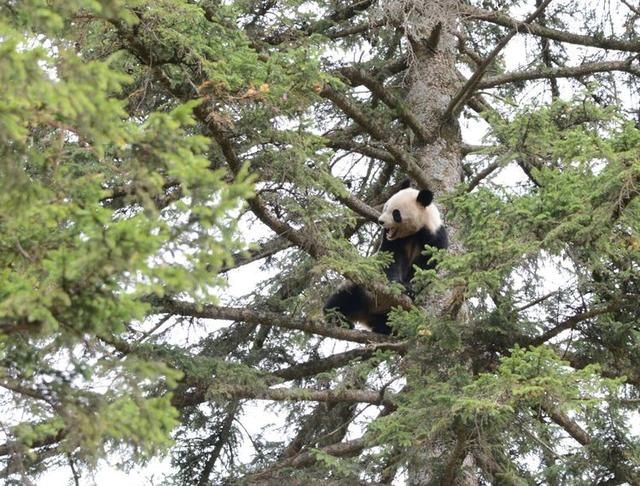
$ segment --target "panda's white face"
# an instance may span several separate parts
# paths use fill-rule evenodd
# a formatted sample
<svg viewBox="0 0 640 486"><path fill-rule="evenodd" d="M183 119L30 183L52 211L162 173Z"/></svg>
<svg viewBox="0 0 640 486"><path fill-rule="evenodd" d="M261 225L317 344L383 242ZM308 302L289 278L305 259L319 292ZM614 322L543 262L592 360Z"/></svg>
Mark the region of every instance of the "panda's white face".
<svg viewBox="0 0 640 486"><path fill-rule="evenodd" d="M434 195L429 191L421 191L411 188L407 188L399 191L386 202L379 218L379 224L386 230L386 239L391 240L403 238L415 234L424 227L435 233L442 223L438 209L431 202Z"/></svg>

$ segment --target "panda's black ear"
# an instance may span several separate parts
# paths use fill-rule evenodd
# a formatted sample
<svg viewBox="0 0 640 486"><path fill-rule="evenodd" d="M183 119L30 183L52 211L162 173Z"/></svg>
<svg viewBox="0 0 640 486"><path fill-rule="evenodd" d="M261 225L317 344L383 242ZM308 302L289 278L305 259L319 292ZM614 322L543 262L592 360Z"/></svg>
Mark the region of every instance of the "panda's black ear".
<svg viewBox="0 0 640 486"><path fill-rule="evenodd" d="M410 187L411 182L409 178L407 178L403 180L400 186L400 190L402 190Z"/></svg>
<svg viewBox="0 0 640 486"><path fill-rule="evenodd" d="M426 208L429 204L430 205L433 200L433 194L431 191L427 190L420 190L417 197L417 201Z"/></svg>

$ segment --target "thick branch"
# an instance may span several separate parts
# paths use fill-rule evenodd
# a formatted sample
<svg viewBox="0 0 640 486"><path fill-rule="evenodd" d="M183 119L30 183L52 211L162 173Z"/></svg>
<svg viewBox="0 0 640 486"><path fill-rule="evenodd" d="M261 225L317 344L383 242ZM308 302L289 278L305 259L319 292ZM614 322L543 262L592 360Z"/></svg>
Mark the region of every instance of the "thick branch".
<svg viewBox="0 0 640 486"><path fill-rule="evenodd" d="M264 484L265 480L278 474L278 471L285 468L300 468L312 466L316 461L316 454L312 451L304 451L292 457L281 461L274 465L251 476L243 478L243 483L250 484ZM337 457L352 457L357 455L365 448L366 444L364 438L360 438L351 441L330 445L318 450L326 454Z"/></svg>
<svg viewBox="0 0 640 486"><path fill-rule="evenodd" d="M479 82L487 69L497 56L507 44L519 31L521 23L517 23L512 29L496 46L492 51L482 62L464 86L458 92L450 102L443 117L444 122L451 116L456 114L462 106L466 100L476 88ZM545 0L535 11L526 18L524 24L530 23L538 17L552 0Z"/></svg>
<svg viewBox="0 0 640 486"><path fill-rule="evenodd" d="M579 66L569 67L562 67L554 69L541 69L533 71L528 70L518 71L507 73L480 81L477 86L478 89L486 89L514 82L530 80L543 79L570 78L584 76L602 72L621 71L630 73L636 75L640 75L640 70L633 67L632 63L632 59L621 61L614 61L587 63Z"/></svg>
<svg viewBox="0 0 640 486"><path fill-rule="evenodd" d="M584 446L590 444L592 440L589 434L563 412L551 406L542 405L542 408L553 421L555 423L561 427L573 438L579 443Z"/></svg>
<svg viewBox="0 0 640 486"><path fill-rule="evenodd" d="M380 351L391 351L403 354L407 351L408 345L405 341L397 343L389 343L373 344L366 347L351 350L324 358L310 361L279 370L272 373L273 375L286 380L292 380L299 379L311 376L341 367L349 364L356 359L361 360L370 358Z"/></svg>
<svg viewBox="0 0 640 486"><path fill-rule="evenodd" d="M257 389L253 387L240 385L218 385L208 390L208 394L225 396L225 398L258 400L281 401L309 401L333 403L367 403L373 405L377 405L390 407L394 406L393 402L390 397L385 397L384 392L380 392L364 390L347 389L341 390L316 390L304 388L275 388Z"/></svg>
<svg viewBox="0 0 640 486"><path fill-rule="evenodd" d="M338 10L329 15L329 19L337 23L343 21L348 20L355 16L359 14L368 8L373 4L373 0L358 0L354 3L340 10Z"/></svg>
<svg viewBox="0 0 640 486"><path fill-rule="evenodd" d="M528 339L524 342L519 344L525 346L537 346L542 345L562 332L574 328L579 323L600 315L606 314L620 308L620 304L612 303L603 307L597 308L575 315L556 325L556 326L537 337Z"/></svg>
<svg viewBox="0 0 640 486"><path fill-rule="evenodd" d="M373 137L382 142L383 146L394 158L396 163L419 184L422 188L429 188L430 184L424 173L411 155L387 139L387 131L362 111L352 102L342 94L336 91L328 85L324 85L320 95L330 100L348 116L369 133Z"/></svg>
<svg viewBox="0 0 640 486"><path fill-rule="evenodd" d="M454 485L461 466L465 458L468 439L468 434L464 431L458 431L455 446L444 468L443 474L439 484L442 486L452 486Z"/></svg>
<svg viewBox="0 0 640 486"><path fill-rule="evenodd" d="M186 316L208 319L240 321L244 322L304 331L309 333L337 339L361 343L382 342L393 341L389 337L369 332L358 331L337 327L331 327L320 321L313 321L293 318L282 314L264 311L258 311L250 309L198 304L164 298L150 298L150 302L157 308L158 312L166 312Z"/></svg>
<svg viewBox="0 0 640 486"><path fill-rule="evenodd" d="M351 194L345 195L337 195L338 200L346 206L356 213L373 222L377 222L380 216L380 212L366 204L366 203Z"/></svg>
<svg viewBox="0 0 640 486"><path fill-rule="evenodd" d="M341 68L339 73L348 78L352 86L363 85L369 89L372 93L390 108L396 111L401 120L414 132L419 142L423 143L432 142L434 138L420 122L416 116L399 100L386 89L383 84L367 74L363 70L349 67Z"/></svg>
<svg viewBox="0 0 640 486"><path fill-rule="evenodd" d="M460 148L463 157L471 154L482 153L486 154L490 153L494 153L499 151L499 147L484 145L461 143Z"/></svg>
<svg viewBox="0 0 640 486"><path fill-rule="evenodd" d="M502 26L520 30L529 34L544 37L561 42L605 49L610 49L628 52L640 52L640 42L636 41L626 41L621 39L601 36L587 36L545 27L541 25L533 23L520 21L509 16L502 12L485 10L468 4L460 3L460 13L467 18L487 21Z"/></svg>

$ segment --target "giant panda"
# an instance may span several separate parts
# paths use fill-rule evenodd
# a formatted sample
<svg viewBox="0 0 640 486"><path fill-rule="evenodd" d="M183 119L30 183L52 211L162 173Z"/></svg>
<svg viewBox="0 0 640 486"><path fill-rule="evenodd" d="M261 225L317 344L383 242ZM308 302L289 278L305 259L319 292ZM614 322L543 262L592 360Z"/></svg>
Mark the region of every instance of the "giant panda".
<svg viewBox="0 0 640 486"><path fill-rule="evenodd" d="M378 251L392 253L392 262L386 267L385 272L389 281L400 283L407 289L415 273L414 265L424 270L434 268L434 264L423 253L425 245L439 249L446 249L448 245L448 237L439 212L433 202L433 193L428 190L419 190L409 187L409 180L403 182L401 189L387 200L378 221L383 230L383 238ZM360 284L348 284L330 296L324 307L325 316L336 317L334 312L341 313L352 328L356 321L365 325L374 332L386 335L390 335L392 330L387 324L390 305Z"/></svg>

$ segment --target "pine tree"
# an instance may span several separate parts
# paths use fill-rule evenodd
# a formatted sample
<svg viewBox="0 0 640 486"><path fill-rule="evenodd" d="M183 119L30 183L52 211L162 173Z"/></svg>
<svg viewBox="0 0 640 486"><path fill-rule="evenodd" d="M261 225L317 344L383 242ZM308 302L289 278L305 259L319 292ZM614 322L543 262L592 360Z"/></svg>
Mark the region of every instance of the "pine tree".
<svg viewBox="0 0 640 486"><path fill-rule="evenodd" d="M75 0L68 2L25 1L0 4L0 358L0 391L5 411L0 449L7 484L30 483L43 471L65 464L77 485L106 456L132 468L167 452L173 467L166 484L640 484L639 402L640 336L640 134L637 96L640 10L627 0L602 3L538 0L534 2L418 0L359 1ZM383 277L388 255L375 254L380 234L375 224L382 204L406 178L435 193L453 243L448 251L432 252L438 269L417 272L410 297ZM321 313L325 298L346 280L360 283L392 300L392 337L328 324ZM244 296L230 298L225 282L243 277ZM256 422L274 420L281 429L256 434Z"/></svg>

